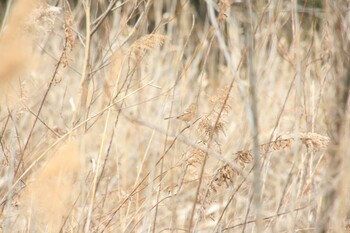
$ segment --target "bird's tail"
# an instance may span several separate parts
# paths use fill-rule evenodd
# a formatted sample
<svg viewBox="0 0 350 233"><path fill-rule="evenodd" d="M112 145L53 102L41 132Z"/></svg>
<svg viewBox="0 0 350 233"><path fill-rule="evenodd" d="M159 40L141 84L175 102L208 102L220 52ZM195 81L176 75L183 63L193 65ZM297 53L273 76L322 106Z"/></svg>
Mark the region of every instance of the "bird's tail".
<svg viewBox="0 0 350 233"><path fill-rule="evenodd" d="M177 118L179 116L172 116L168 117L165 117L164 120L167 120Z"/></svg>

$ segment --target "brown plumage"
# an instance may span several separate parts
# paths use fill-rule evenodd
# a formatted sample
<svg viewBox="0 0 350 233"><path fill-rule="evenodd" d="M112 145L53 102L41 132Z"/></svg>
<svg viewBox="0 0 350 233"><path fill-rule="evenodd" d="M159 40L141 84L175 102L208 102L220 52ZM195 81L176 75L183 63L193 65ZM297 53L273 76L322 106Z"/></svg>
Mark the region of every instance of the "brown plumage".
<svg viewBox="0 0 350 233"><path fill-rule="evenodd" d="M164 118L166 120L175 118L186 122L190 121L195 117L196 113L197 107L196 103L192 103L182 114L175 116Z"/></svg>

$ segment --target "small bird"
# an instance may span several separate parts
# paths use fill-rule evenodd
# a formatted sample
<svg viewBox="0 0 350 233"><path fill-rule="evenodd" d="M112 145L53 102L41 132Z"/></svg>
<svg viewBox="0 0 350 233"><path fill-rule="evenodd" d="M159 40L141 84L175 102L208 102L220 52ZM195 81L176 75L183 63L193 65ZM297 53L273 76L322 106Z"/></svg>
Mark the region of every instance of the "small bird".
<svg viewBox="0 0 350 233"><path fill-rule="evenodd" d="M180 120L183 121L187 122L192 120L195 116L196 115L197 107L196 103L192 103L182 114L175 116L164 118L164 120L166 120L175 118Z"/></svg>

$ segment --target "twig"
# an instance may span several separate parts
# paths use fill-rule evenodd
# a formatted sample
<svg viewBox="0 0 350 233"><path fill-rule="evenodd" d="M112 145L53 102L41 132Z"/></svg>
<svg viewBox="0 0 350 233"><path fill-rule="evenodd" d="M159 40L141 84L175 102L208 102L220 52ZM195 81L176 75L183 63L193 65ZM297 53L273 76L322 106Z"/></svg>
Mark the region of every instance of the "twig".
<svg viewBox="0 0 350 233"><path fill-rule="evenodd" d="M37 157L28 167L21 175L13 184L9 190L5 193L0 202L1 206L6 200L8 196L17 185L31 170L36 164L46 156L49 151L50 151L56 146L70 135L76 130L78 129L86 123L95 118L100 116L106 112L109 109L113 107L118 103L122 101L133 94L149 85L152 81L151 81L120 99L112 103L103 109L99 112L93 115L84 121L78 124L70 130L55 142L48 148Z"/></svg>
<svg viewBox="0 0 350 233"><path fill-rule="evenodd" d="M261 219L261 194L262 190L261 177L261 162L259 150L259 132L258 119L257 96L257 90L255 73L254 66L254 53L253 28L252 7L251 2L252 1L248 0L247 5L248 9L247 9L249 17L249 23L246 23L246 36L248 51L248 58L247 62L249 71L248 74L249 75L250 91L252 100L250 116L248 114L248 121L250 118L251 132L253 140L253 152L254 164L253 171L254 175L253 188L253 203L255 207L257 222L257 232L262 232Z"/></svg>
<svg viewBox="0 0 350 233"><path fill-rule="evenodd" d="M17 167L15 171L15 175L16 175L23 160L25 152L29 144L29 142L31 138L35 127L38 120L46 99L48 95L49 91L50 91L55 79L59 68L62 62L62 59L65 53L67 41L67 39L66 37L65 46L57 63L56 64L55 69L52 76L48 87L41 102L39 109L36 115L36 117L32 126L30 132L23 149Z"/></svg>

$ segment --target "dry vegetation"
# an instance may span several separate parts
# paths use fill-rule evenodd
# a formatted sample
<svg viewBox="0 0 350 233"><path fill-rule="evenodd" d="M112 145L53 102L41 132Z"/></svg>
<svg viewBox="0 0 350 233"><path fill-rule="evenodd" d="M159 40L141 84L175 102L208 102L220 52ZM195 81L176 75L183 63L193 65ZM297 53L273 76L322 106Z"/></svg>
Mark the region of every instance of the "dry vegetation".
<svg viewBox="0 0 350 233"><path fill-rule="evenodd" d="M0 162L1 232L344 232L350 228L350 173L348 95L350 83L349 46L350 36L350 15L347 1L310 1L305 0L237 2L229 0L202 1L186 0L127 0L123 1L55 0L41 1L28 0L0 2Z"/></svg>

